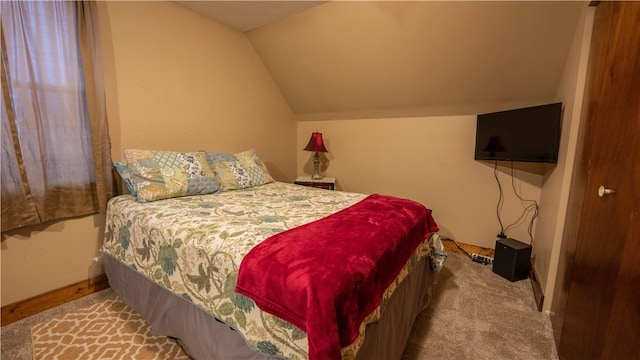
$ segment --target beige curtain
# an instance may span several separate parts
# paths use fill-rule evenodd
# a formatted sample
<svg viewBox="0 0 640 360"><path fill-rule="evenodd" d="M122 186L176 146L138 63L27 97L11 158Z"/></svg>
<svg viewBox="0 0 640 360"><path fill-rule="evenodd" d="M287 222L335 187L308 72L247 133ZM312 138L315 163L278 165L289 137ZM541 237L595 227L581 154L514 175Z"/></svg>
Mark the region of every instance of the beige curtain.
<svg viewBox="0 0 640 360"><path fill-rule="evenodd" d="M2 171L1 175L2 201L2 232L49 221L97 213L105 209L106 201L113 195L113 183L103 81L96 7L94 2L68 2L64 1L42 2L2 1Z"/></svg>

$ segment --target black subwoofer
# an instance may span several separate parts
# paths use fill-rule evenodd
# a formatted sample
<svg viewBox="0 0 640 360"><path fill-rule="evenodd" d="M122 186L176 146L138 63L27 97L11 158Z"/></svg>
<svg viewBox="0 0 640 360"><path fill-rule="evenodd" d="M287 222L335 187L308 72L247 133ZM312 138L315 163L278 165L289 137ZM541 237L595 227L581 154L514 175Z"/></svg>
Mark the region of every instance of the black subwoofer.
<svg viewBox="0 0 640 360"><path fill-rule="evenodd" d="M515 239L509 238L505 238L496 240L493 267L493 272L513 282L527 278L529 273L532 247Z"/></svg>

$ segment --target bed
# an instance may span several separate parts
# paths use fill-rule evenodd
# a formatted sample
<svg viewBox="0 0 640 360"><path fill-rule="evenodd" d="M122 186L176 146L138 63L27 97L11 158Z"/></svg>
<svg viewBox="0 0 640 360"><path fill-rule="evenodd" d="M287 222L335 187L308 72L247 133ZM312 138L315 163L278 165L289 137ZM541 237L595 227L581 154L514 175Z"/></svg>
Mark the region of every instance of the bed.
<svg viewBox="0 0 640 360"><path fill-rule="evenodd" d="M446 256L437 233L437 227L429 211L421 205L406 199L327 190L271 181L257 186L192 196L180 196L142 203L129 194L115 197L108 202L103 250L109 284L119 297L143 316L155 334L176 337L194 359L316 359L333 358L352 359L397 358L401 356L416 316L429 302L431 285ZM345 255L343 248L366 249L371 252L380 251L381 267L367 273L361 269L376 256ZM393 248L382 248L368 241L378 235L377 245L387 238L407 236L408 232L420 240L393 242ZM361 230L385 229L381 234L361 236L358 217L376 220ZM347 268L356 268L354 275L326 281L331 271L342 274ZM407 217L406 227L393 230L395 225L383 223ZM307 264L299 259L318 256L321 264ZM316 278L299 272L308 268L319 269ZM334 227L340 234L351 233L351 238L342 239L331 232ZM324 263L332 263L336 268L328 271ZM368 285L374 278L378 287ZM415 214L408 210L412 205L416 208ZM308 236L307 243L302 242L301 237ZM396 208L388 207L396 201Z"/></svg>

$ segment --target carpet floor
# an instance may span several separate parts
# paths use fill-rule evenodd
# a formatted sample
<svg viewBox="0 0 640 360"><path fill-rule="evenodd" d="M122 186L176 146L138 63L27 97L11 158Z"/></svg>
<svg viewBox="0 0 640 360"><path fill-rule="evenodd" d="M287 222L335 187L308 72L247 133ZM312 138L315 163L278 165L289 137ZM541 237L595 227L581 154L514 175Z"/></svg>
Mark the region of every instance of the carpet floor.
<svg viewBox="0 0 640 360"><path fill-rule="evenodd" d="M529 279L512 282L492 272L492 266L473 262L464 255L450 253L433 289L433 297L429 307L417 317L402 360L423 359L456 360L492 360L496 359L523 360L558 360L550 317L537 309Z"/></svg>
<svg viewBox="0 0 640 360"><path fill-rule="evenodd" d="M451 253L433 288L433 297L430 305L416 320L402 360L427 359L477 360L488 359L558 360L550 321L547 315L537 311L529 280L524 280L513 283L493 273L491 267L472 262L462 255ZM32 327L36 340L38 331L47 333L49 326L40 325L48 322L57 326L67 326L68 321L95 305L102 310L110 308L100 304L112 304L117 297L110 288L11 324L1 328L1 359L32 360L34 351L32 344ZM148 326L134 326L141 333L136 337L145 339L138 345L148 349L153 347L151 341L161 341L146 333ZM118 359L118 352L111 352L103 356L92 357L98 359ZM177 354L167 350L159 359L175 359ZM60 359L78 359L77 353L69 353L68 357L59 356ZM147 359L147 354L132 357L128 354L127 359ZM163 343L164 349L174 349L170 344L173 340L168 339L169 345ZM135 322L135 314L129 314ZM85 353L79 358L87 358Z"/></svg>

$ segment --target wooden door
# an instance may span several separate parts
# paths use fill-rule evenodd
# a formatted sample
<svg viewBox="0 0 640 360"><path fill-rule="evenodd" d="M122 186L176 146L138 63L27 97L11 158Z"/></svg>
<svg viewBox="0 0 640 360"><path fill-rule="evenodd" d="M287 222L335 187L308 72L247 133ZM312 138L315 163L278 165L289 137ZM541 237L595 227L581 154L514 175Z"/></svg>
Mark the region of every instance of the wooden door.
<svg viewBox="0 0 640 360"><path fill-rule="evenodd" d="M578 168L584 178L581 214L575 214L579 219L572 270L570 274L566 305L558 351L561 359L640 359L640 2L607 2L599 3L596 10L590 64L583 152ZM614 194L599 196L597 189L601 186L612 189Z"/></svg>

